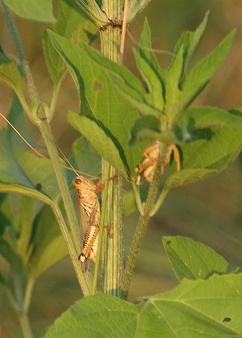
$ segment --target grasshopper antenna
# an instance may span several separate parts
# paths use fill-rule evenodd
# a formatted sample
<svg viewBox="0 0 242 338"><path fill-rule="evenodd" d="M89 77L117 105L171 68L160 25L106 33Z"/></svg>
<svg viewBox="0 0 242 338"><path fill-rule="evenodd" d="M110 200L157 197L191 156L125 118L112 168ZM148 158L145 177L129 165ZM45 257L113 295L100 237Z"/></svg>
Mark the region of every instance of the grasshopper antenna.
<svg viewBox="0 0 242 338"><path fill-rule="evenodd" d="M21 134L7 118L0 112L0 116L4 119L5 122L7 122L20 138L27 144L30 149L34 151L37 155L46 160L50 161L52 160L46 157L33 147ZM78 171L76 171L67 158L60 148L57 145L57 147L59 151L62 155L63 156L62 160L66 162L69 166L61 165L62 168L73 171L77 176L79 176ZM90 176L92 175L85 174L85 175Z"/></svg>
<svg viewBox="0 0 242 338"><path fill-rule="evenodd" d="M12 128L17 134L30 148L31 149L38 155L43 158L46 159L47 159L44 155L39 152L24 138L21 134L13 125L1 112L0 115Z"/></svg>

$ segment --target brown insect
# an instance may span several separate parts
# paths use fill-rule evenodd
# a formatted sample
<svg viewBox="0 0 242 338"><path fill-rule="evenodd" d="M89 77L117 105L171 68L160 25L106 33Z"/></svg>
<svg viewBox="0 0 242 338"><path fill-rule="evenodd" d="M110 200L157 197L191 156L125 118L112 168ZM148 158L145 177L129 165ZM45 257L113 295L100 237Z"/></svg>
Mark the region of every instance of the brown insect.
<svg viewBox="0 0 242 338"><path fill-rule="evenodd" d="M100 206L98 198L97 193L102 190L103 184L98 183L97 185L93 183L90 179L80 176L67 159L60 149L65 161L69 164L70 168L66 168L73 170L77 176L74 182L74 185L77 191L79 198L81 220L83 227L83 245L79 259L83 263L82 266L83 271L86 271L86 263L87 259L93 260L95 262L96 255L98 242L98 238L100 219ZM2 117L14 130L25 143L36 153L43 158L46 158L29 144L25 139L13 125L0 113ZM36 184L36 189L41 190L43 186L39 183Z"/></svg>
<svg viewBox="0 0 242 338"><path fill-rule="evenodd" d="M77 176L73 182L78 194L80 207L80 211L81 221L83 229L83 243L81 253L78 258L82 264L82 269L84 273L87 269L87 260L91 260L95 262L97 251L98 241L98 237L100 225L100 206L97 194L102 190L104 185L101 180L96 184L95 184L89 179L79 175L77 171L73 167L67 159L61 150L59 150L62 154L64 161L68 163L69 167L62 166L65 168L74 171ZM0 112L0 115L14 130L25 143L36 153L43 158L47 159L27 142L27 141L11 123ZM43 189L41 183L37 183L36 188L39 190ZM115 178L118 175L114 175L110 180Z"/></svg>
<svg viewBox="0 0 242 338"><path fill-rule="evenodd" d="M136 184L139 185L142 183L143 179L145 179L149 182L151 182L154 176L155 169L157 164L158 154L159 156L160 143L159 141L155 141L155 143L145 148L143 152L143 157L144 157L142 161L135 169L135 170L138 174L137 178L136 179ZM177 165L177 171L181 170L180 169L180 155L178 150L175 144L171 144L173 145L167 145L166 153L165 156L162 167L161 168L161 174L163 174L164 170L168 165L170 163L170 159L173 152L173 155Z"/></svg>
<svg viewBox="0 0 242 338"><path fill-rule="evenodd" d="M91 260L95 262L97 250L99 229L100 225L100 206L97 194L102 188L103 185L95 184L89 179L85 178L82 176L77 176L74 181L74 185L77 191L79 199L80 208L80 212L82 224L84 230L83 243L82 249L79 258L82 264L82 269L84 273L87 268L87 260Z"/></svg>

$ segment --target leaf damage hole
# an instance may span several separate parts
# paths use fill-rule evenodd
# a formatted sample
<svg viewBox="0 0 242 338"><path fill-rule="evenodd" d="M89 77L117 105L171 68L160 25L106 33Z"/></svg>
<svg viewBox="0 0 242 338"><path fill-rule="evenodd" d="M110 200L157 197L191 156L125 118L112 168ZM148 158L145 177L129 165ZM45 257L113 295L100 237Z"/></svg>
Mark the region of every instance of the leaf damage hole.
<svg viewBox="0 0 242 338"><path fill-rule="evenodd" d="M102 84L96 80L94 82L93 88L95 92L96 92L102 89Z"/></svg>
<svg viewBox="0 0 242 338"><path fill-rule="evenodd" d="M170 240L168 242L167 240L167 245L169 245L173 242Z"/></svg>

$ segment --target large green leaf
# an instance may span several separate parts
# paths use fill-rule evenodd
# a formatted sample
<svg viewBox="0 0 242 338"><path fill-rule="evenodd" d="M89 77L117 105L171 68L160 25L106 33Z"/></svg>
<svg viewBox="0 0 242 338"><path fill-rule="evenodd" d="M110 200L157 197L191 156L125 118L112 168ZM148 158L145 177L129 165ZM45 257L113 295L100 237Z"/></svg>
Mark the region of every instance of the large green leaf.
<svg viewBox="0 0 242 338"><path fill-rule="evenodd" d="M190 137L193 138L193 131L199 129L209 128L216 127L228 127L233 128L236 130L242 130L242 114L241 110L236 109L229 111L223 110L216 107L195 107L186 111L182 119L178 124L180 127L185 126L186 132L191 134Z"/></svg>
<svg viewBox="0 0 242 338"><path fill-rule="evenodd" d="M79 44L84 41L88 43L93 39L96 29L92 23L80 12L71 0L61 0L59 5L58 20L51 29L53 31L66 38L74 43ZM52 45L48 34L45 31L43 42L43 47L46 61L50 74L56 86L59 81L63 79L67 69L62 59L59 54Z"/></svg>
<svg viewBox="0 0 242 338"><path fill-rule="evenodd" d="M118 149L112 139L108 137L105 133L102 128L100 128L96 122L85 116L81 116L75 113L69 113L68 118L69 123L89 140L91 144L93 144L97 151L102 154L102 155L108 162L114 166L116 166L125 177L129 169L124 166L126 158L122 158L122 154L119 153Z"/></svg>
<svg viewBox="0 0 242 338"><path fill-rule="evenodd" d="M185 127L185 136L188 142L182 144L180 149L182 156L182 171L176 172L174 164L166 183L166 187L172 188L197 181L224 170L237 156L241 150L242 144L242 115L240 111L227 112L214 107L205 107L201 108L193 108L187 111L177 124L180 131Z"/></svg>
<svg viewBox="0 0 242 338"><path fill-rule="evenodd" d="M101 294L94 296L87 297L82 300L75 303L67 312L63 314L47 332L44 338L76 338L82 336L89 338L104 337L113 337L142 338L147 337L158 338L162 337L169 338L180 338L227 337L234 338L242 334L241 315L242 293L242 274L236 275L227 275L221 276L215 275L206 281L202 280L193 281L185 280L174 290L166 293L144 298L142 303L134 305L114 297Z"/></svg>
<svg viewBox="0 0 242 338"><path fill-rule="evenodd" d="M183 52L183 69L180 77L180 81L178 82L182 82L186 76L187 68L197 46L203 34L207 24L208 17L208 13L207 12L203 20L196 30L193 32L189 31L183 32L179 40L176 45L174 52L175 56L180 53L179 52L181 48ZM173 64L175 57L174 58L170 66L171 69Z"/></svg>
<svg viewBox="0 0 242 338"><path fill-rule="evenodd" d="M176 47L174 59L167 71L161 71L153 53L146 50L150 50L150 34L147 22L145 23L138 50L135 54L138 68L146 83L147 91L142 86L139 80L124 67L116 64L100 55L88 46L85 48L90 58L103 68L105 72L111 77L113 82L128 101L144 115L152 115L160 121L160 129L163 133L165 128L172 129L177 122L177 120L187 107L203 89L224 59L231 45L234 34L234 32L230 33L218 47L213 51L192 70L188 76L186 73L187 67L197 45L204 31L207 21L207 14L204 19L195 32L187 32L183 34ZM150 130L149 125L143 127L144 131L139 130L139 135L133 137L133 141L138 140L140 135L162 140L165 135L156 135L153 129ZM206 170L204 177L208 174ZM159 122L156 127L159 128Z"/></svg>
<svg viewBox="0 0 242 338"><path fill-rule="evenodd" d="M178 279L181 280L184 278L191 279L206 279L215 273L226 273L228 265L227 261L213 250L201 243L196 242L189 238L178 236L174 237L163 237L163 244L174 271Z"/></svg>
<svg viewBox="0 0 242 338"><path fill-rule="evenodd" d="M200 93L208 83L214 74L225 58L231 46L235 33L233 30L219 45L216 49L215 49L205 58L197 65L193 69L182 84L182 93L180 98L181 102L178 104L181 105L181 103L183 107L187 107Z"/></svg>
<svg viewBox="0 0 242 338"><path fill-rule="evenodd" d="M111 140L117 149L117 153L121 154L123 163L126 169L126 175L131 175L141 156L142 145L138 145L131 150L128 146L129 135L131 127L138 116L134 108L122 97L110 78L97 63L90 58L86 51L54 33L49 31L53 45L63 57L70 69L80 92L81 100L81 113L93 119L96 123ZM104 146L100 148L100 143L99 138L93 138L89 140L95 148L99 150L101 155L105 158L107 153ZM114 166L119 170L120 163L118 159ZM103 57L100 53L93 51L101 58Z"/></svg>
<svg viewBox="0 0 242 338"><path fill-rule="evenodd" d="M34 233L32 237L31 245L33 246L33 250L32 254L30 258L30 273L32 278L37 278L41 274L48 268L63 258L67 255L67 250L66 245L62 236L55 216L49 206L44 206L35 221Z"/></svg>
<svg viewBox="0 0 242 338"><path fill-rule="evenodd" d="M69 159L74 167L75 168L83 174L85 175L94 176L95 178L100 177L101 171L101 158L97 151L94 149L90 143L88 143L87 139L83 137L81 137L73 143L72 148L72 153Z"/></svg>
<svg viewBox="0 0 242 338"><path fill-rule="evenodd" d="M33 0L26 0L22 1L16 0L4 0L5 4L11 8L16 14L24 18L39 21L46 22L50 22L54 21L54 19L52 7L52 0L43 0L39 1Z"/></svg>
<svg viewBox="0 0 242 338"><path fill-rule="evenodd" d="M186 74L187 67L197 45L204 31L207 21L207 14L203 21L194 33L190 32L184 32L177 45L175 51L175 56L171 65L167 73L167 77L165 86L166 88L166 113L169 121L173 126L179 116L201 92L207 84L226 56L231 46L232 41L236 31L233 31L221 42L219 46L215 49L197 65L191 70L190 74Z"/></svg>
<svg viewBox="0 0 242 338"><path fill-rule="evenodd" d="M108 75L108 77L112 79L112 83L118 88L120 93L136 108L140 111L141 114L153 115L160 118L161 110L157 110L152 104L148 103L153 101L151 100L149 92L148 95L145 88L138 77L137 77L132 73L125 67L110 60L106 58L102 55L89 46L85 46L85 49L91 59L97 63L98 67L102 67ZM160 69L155 69L157 73L161 73ZM152 67L154 67L154 60L148 62L152 62ZM156 76L162 77L160 74ZM152 55L150 57L152 60ZM142 46L139 47L142 49Z"/></svg>

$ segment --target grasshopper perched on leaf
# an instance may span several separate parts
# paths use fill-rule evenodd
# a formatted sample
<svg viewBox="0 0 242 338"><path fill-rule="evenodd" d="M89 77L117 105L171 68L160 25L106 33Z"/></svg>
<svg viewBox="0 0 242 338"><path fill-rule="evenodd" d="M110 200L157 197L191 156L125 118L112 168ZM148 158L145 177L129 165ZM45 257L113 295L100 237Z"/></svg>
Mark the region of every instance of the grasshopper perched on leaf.
<svg viewBox="0 0 242 338"><path fill-rule="evenodd" d="M147 147L143 150L143 157L144 157L142 161L139 165L136 166L135 170L138 174L137 178L136 179L136 184L139 185L142 183L143 179L145 179L149 182L151 182L154 176L154 174L157 163L160 147L160 143L159 141L155 141L155 143ZM180 155L178 150L175 144L171 144L173 145L167 145L166 153L165 156L162 167L161 168L161 175L170 162L170 160L172 153L173 153L177 166L177 171L181 170L180 169Z"/></svg>

